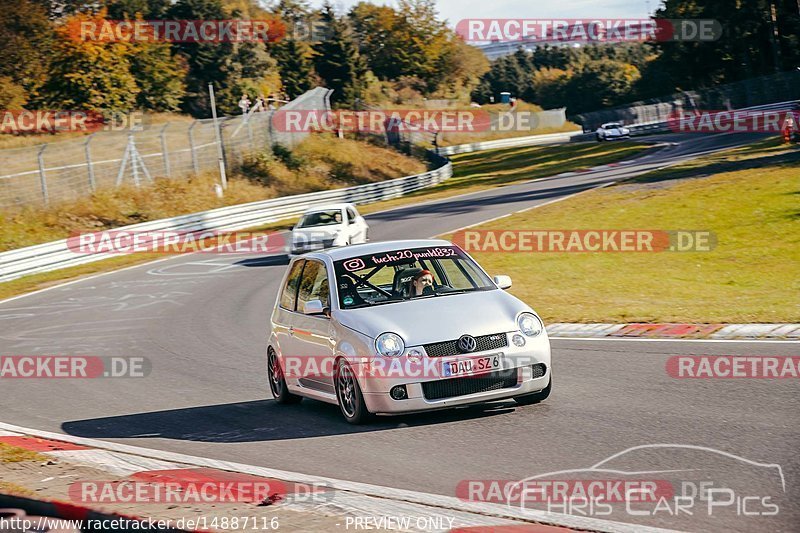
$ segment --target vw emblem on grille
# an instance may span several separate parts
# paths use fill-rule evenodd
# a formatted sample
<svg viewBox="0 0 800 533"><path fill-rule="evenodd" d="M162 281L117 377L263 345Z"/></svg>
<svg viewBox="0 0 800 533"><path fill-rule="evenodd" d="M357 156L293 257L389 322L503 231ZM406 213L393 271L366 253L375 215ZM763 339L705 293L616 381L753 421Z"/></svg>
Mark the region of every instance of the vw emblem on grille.
<svg viewBox="0 0 800 533"><path fill-rule="evenodd" d="M457 344L460 352L465 353L472 352L476 350L477 344L476 339L469 335L462 335L458 340Z"/></svg>

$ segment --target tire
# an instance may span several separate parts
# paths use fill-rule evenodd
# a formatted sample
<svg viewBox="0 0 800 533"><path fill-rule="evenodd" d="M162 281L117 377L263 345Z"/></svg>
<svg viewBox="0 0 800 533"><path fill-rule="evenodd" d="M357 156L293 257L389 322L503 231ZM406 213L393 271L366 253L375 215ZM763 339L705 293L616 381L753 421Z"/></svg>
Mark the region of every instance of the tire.
<svg viewBox="0 0 800 533"><path fill-rule="evenodd" d="M363 424L371 419L372 415L368 410L364 401L357 378L348 364L343 358L337 362L335 376L335 385L337 401L342 415L348 423L355 425Z"/></svg>
<svg viewBox="0 0 800 533"><path fill-rule="evenodd" d="M597 134L596 133L596 138L597 142L603 142L604 138L601 135Z"/></svg>
<svg viewBox="0 0 800 533"><path fill-rule="evenodd" d="M535 393L519 396L514 398L518 405L531 405L539 403L547 399L551 392L552 386L552 374L549 382L545 389Z"/></svg>
<svg viewBox="0 0 800 533"><path fill-rule="evenodd" d="M280 404L298 404L303 398L289 392L280 363L274 350L271 346L268 350L268 373L270 388L275 400Z"/></svg>

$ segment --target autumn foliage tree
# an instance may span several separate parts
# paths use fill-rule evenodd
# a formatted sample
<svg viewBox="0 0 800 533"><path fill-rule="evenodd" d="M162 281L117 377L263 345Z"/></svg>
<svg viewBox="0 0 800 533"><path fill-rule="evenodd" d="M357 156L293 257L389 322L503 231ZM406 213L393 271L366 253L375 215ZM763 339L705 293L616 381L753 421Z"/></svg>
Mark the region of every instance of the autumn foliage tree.
<svg viewBox="0 0 800 533"><path fill-rule="evenodd" d="M135 107L136 98L140 90L130 69L132 46L129 42L83 39L79 33L83 23L101 26L107 14L102 10L96 15L77 14L67 18L64 23L56 28L57 39L54 44L48 77L43 88L43 102L52 108L80 109L94 111L129 111Z"/></svg>

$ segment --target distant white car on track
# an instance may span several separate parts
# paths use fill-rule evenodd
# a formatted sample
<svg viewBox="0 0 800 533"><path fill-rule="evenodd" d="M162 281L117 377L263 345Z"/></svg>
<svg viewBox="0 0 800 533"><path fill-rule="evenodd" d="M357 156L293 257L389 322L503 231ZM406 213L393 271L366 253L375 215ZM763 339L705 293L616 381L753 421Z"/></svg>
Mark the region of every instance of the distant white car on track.
<svg viewBox="0 0 800 533"><path fill-rule="evenodd" d="M425 411L513 398L520 404L535 404L547 398L551 391L550 343L542 321L530 307L504 290L512 285L508 276L489 277L469 255L446 240L416 240L379 242L309 253L291 260L273 310L267 350L267 366L271 393L281 403L294 403L306 397L338 405L346 421L360 424L372 414L393 414Z"/></svg>
<svg viewBox="0 0 800 533"><path fill-rule="evenodd" d="M596 131L596 140L600 142L604 141L630 138L630 130L619 123L607 123L600 126Z"/></svg>
<svg viewBox="0 0 800 533"><path fill-rule="evenodd" d="M289 255L297 255L322 249L364 243L368 241L368 226L365 220L358 212L354 204L343 203L309 208L301 217L297 225L293 228L289 250Z"/></svg>

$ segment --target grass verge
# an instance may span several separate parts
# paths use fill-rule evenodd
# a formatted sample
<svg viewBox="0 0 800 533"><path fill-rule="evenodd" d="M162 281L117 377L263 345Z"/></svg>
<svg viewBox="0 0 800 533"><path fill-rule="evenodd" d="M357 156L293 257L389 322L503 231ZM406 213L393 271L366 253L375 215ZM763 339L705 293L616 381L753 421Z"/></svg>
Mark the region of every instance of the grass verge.
<svg viewBox="0 0 800 533"><path fill-rule="evenodd" d="M205 174L185 180L162 178L142 187L128 186L101 189L92 195L78 200L56 204L49 208L33 207L6 210L0 214L0 251L66 238L73 232L102 230L259 200L379 181L424 172L427 167L422 161L404 156L393 150L362 142L315 135L307 138L291 151L277 147L274 152L264 152L246 163L240 175L232 177L224 197L218 199L214 187L218 180L217 174Z"/></svg>
<svg viewBox="0 0 800 533"><path fill-rule="evenodd" d="M634 142L620 142L618 143L582 143L547 146L538 146L507 148L456 155L451 158L454 170L453 177L437 186L415 192L401 198L364 206L361 211L366 213L423 201L437 200L460 194L465 194L513 184L632 158L648 149L647 145Z"/></svg>
<svg viewBox="0 0 800 533"><path fill-rule="evenodd" d="M800 290L800 237L800 152L780 145L777 140L770 140L657 171L611 187L590 191L564 201L497 220L474 229L622 229L709 230L717 236L717 247L708 252L615 253L592 252L574 253L515 253L475 252L474 257L492 274L508 274L515 280L511 292L533 306L547 322L706 322L731 323L800 322L800 307L796 296Z"/></svg>
<svg viewBox="0 0 800 533"><path fill-rule="evenodd" d="M647 148L643 145L631 143L596 144L592 143L557 146L542 146L505 149L466 154L453 157L455 176L440 185L416 192L401 198L360 206L359 210L365 214L410 204L441 199L447 197L510 184L632 157ZM0 284L0 300L37 290L90 275L143 263L164 257L157 254L134 254L39 274L28 276ZM286 220L255 228L260 231L269 231L289 228L296 221ZM499 168L496 174L488 171L483 165L481 156L495 161ZM510 162L504 163L506 157Z"/></svg>
<svg viewBox="0 0 800 533"><path fill-rule="evenodd" d="M0 463L34 462L46 462L52 459L51 458L42 454L24 449L19 447L9 445L4 443L0 443Z"/></svg>

